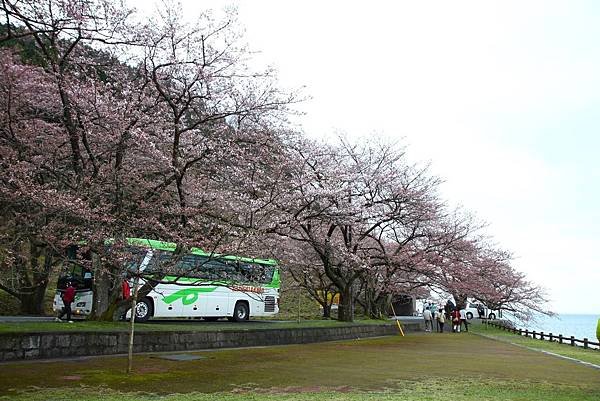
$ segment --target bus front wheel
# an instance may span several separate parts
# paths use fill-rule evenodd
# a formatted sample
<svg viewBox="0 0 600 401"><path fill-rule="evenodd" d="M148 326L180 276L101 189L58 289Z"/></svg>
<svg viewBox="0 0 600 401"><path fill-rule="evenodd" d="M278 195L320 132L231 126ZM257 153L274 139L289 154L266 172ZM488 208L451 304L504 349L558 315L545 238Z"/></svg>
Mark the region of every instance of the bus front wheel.
<svg viewBox="0 0 600 401"><path fill-rule="evenodd" d="M233 314L233 320L236 322L243 322L248 320L249 318L249 308L247 303L240 301L238 301L235 305L235 306Z"/></svg>
<svg viewBox="0 0 600 401"><path fill-rule="evenodd" d="M153 314L153 305L151 301L147 298L142 298L136 305L136 315L135 320L139 322L146 322Z"/></svg>
<svg viewBox="0 0 600 401"><path fill-rule="evenodd" d="M496 319L496 315L494 313L490 313L489 316L489 320L494 320Z"/></svg>

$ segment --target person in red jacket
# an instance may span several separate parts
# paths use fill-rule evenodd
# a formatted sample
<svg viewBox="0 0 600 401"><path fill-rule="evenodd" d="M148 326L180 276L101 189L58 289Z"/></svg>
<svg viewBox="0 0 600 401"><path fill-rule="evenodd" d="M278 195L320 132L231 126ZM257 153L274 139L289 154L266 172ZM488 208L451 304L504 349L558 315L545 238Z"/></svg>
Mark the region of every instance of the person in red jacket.
<svg viewBox="0 0 600 401"><path fill-rule="evenodd" d="M459 332L460 334L460 327L461 323L460 316L460 312L458 308L455 308L453 312L451 313L452 323L452 332Z"/></svg>
<svg viewBox="0 0 600 401"><path fill-rule="evenodd" d="M74 301L76 290L72 283L67 283L67 287L63 293L62 298L64 306L61 312L58 317L58 320L62 320L62 317L66 314L68 322L72 323L71 318L71 303Z"/></svg>

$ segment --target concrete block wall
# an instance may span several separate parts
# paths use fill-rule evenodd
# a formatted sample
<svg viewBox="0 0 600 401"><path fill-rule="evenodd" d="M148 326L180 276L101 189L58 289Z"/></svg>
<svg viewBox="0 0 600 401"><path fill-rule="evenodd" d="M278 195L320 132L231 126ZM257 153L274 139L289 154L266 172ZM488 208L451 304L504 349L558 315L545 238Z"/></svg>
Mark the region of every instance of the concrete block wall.
<svg viewBox="0 0 600 401"><path fill-rule="evenodd" d="M195 331L136 332L134 339L134 353L196 350L201 349L297 344L382 336L399 334L394 323L385 325L364 325L324 328L253 329L251 327L247 329L215 332ZM38 333L0 333L0 361L11 361L81 356L107 355L127 353L128 341L128 332L40 332ZM405 332L420 331L424 328L421 322L403 323Z"/></svg>

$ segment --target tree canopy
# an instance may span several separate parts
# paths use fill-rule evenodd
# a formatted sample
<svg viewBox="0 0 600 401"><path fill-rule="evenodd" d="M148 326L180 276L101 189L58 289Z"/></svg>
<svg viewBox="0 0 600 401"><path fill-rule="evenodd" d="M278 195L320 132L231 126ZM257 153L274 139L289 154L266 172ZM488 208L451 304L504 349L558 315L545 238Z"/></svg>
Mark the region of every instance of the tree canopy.
<svg viewBox="0 0 600 401"><path fill-rule="evenodd" d="M483 227L466 212L452 209L439 195L440 178L432 176L426 167L409 162L404 147L376 140L355 142L342 138L333 144L310 140L285 122L302 95L279 90L274 71L249 68L250 53L233 10L219 17L209 10L193 24L186 23L179 6L167 6L144 23L134 22L133 11L117 0L3 0L0 7L6 22L0 29L0 248L0 288L21 300L24 311L37 312L50 275L69 244L82 241L99 256L94 265L97 280L95 316L102 316L117 297L122 269L117 253L103 252L105 238L123 244L127 237L155 238L214 251L280 259L296 280L326 307L329 292L341 293L340 320L352 320L357 302L371 316L384 314L392 297L436 292L452 295L460 304L470 297L521 315L543 310L544 292L515 269L512 256L483 235Z"/></svg>

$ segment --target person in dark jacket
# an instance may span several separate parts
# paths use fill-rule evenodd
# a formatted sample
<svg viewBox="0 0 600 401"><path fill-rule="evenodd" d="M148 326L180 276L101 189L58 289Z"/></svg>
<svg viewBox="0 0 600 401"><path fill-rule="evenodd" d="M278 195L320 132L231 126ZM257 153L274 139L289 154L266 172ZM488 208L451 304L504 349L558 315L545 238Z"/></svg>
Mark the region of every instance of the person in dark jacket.
<svg viewBox="0 0 600 401"><path fill-rule="evenodd" d="M480 319L483 319L485 315L485 310L483 306L484 305L479 304L478 306L477 304L477 311Z"/></svg>
<svg viewBox="0 0 600 401"><path fill-rule="evenodd" d="M444 305L444 309L446 316L446 320L451 320L451 313L454 311L455 307L451 300L448 300L445 306Z"/></svg>
<svg viewBox="0 0 600 401"><path fill-rule="evenodd" d="M63 293L62 300L64 305L58 317L58 320L62 320L62 317L66 314L68 322L72 323L71 318L71 305L74 300L75 296L76 290L72 283L67 283L67 287Z"/></svg>

